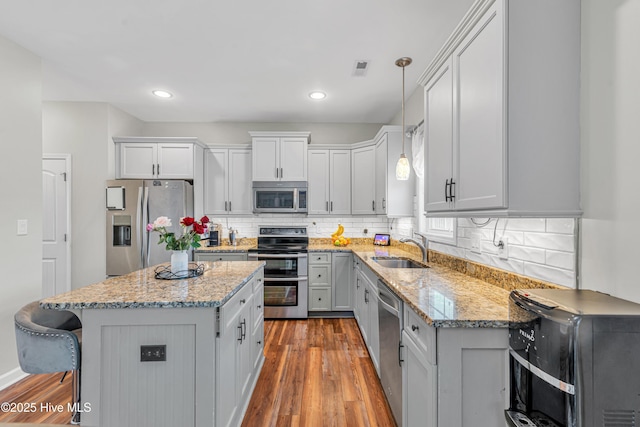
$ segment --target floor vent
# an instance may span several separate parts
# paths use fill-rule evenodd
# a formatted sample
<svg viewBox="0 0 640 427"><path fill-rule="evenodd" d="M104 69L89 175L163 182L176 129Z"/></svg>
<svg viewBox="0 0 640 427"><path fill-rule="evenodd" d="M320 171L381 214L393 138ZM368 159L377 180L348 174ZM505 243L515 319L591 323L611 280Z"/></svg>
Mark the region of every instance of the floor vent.
<svg viewBox="0 0 640 427"><path fill-rule="evenodd" d="M603 427L636 427L635 418L635 411L631 410L603 410Z"/></svg>
<svg viewBox="0 0 640 427"><path fill-rule="evenodd" d="M353 76L360 77L364 77L366 74L368 70L370 64L370 60L356 60L354 64L353 72Z"/></svg>

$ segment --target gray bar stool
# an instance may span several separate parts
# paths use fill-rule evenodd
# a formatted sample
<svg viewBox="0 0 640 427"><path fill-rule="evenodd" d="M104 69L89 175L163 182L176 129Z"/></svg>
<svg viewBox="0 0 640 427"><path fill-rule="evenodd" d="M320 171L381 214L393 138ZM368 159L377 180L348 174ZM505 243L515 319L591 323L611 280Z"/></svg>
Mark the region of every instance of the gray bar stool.
<svg viewBox="0 0 640 427"><path fill-rule="evenodd" d="M80 377L79 372L81 359L81 323L76 315L68 311L41 308L37 300L23 307L14 316L18 357L21 369L27 373L36 374L72 371L72 401L78 410L80 406ZM71 424L80 424L80 412L75 411L72 417Z"/></svg>

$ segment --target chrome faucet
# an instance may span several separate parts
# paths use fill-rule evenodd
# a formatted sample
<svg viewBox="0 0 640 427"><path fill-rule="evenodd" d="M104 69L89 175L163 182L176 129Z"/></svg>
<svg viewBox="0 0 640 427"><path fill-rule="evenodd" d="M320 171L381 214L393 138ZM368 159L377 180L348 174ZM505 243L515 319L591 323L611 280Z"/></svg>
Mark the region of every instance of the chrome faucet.
<svg viewBox="0 0 640 427"><path fill-rule="evenodd" d="M402 243L406 243L408 242L416 244L420 249L422 253L422 262L427 263L428 261L428 251L426 246L428 242L425 236L421 235L420 236L423 242L421 242L413 238L403 238L399 240Z"/></svg>

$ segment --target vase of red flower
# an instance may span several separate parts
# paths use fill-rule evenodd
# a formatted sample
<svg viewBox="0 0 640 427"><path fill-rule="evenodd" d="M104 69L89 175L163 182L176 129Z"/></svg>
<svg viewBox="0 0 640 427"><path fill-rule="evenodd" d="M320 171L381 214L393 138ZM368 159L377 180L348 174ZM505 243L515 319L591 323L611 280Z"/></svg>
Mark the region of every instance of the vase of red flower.
<svg viewBox="0 0 640 427"><path fill-rule="evenodd" d="M160 237L158 244L166 244L166 249L174 251L171 257L171 272L179 277L186 277L188 274L188 249L200 247L200 235L206 233L209 220L208 216L204 216L198 221L191 217L184 217L180 219L180 225L182 229L182 234L178 237L175 232L167 230L172 227L171 221L168 217L160 216L152 223L147 225L147 231L155 231L159 233Z"/></svg>

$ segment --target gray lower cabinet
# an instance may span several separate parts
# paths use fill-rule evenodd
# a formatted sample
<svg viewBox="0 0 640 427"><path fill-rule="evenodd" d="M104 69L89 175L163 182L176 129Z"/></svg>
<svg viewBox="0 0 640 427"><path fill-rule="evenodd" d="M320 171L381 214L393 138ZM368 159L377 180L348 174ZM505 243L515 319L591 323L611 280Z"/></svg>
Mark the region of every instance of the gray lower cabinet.
<svg viewBox="0 0 640 427"><path fill-rule="evenodd" d="M327 312L331 311L332 303L331 298L332 274L331 253L327 252L313 252L309 254L308 279L309 286L308 299L308 311L313 312L323 311Z"/></svg>
<svg viewBox="0 0 640 427"><path fill-rule="evenodd" d="M429 325L410 308L405 307L404 328L402 335L403 354L403 426L408 427L417 425L429 427L442 426L505 426L504 410L508 405L508 336L505 328L435 328Z"/></svg>
<svg viewBox="0 0 640 427"><path fill-rule="evenodd" d="M310 252L309 257L309 288L308 311L313 312L348 311L354 310L353 301L353 253L349 252Z"/></svg>
<svg viewBox="0 0 640 427"><path fill-rule="evenodd" d="M211 251L209 252L196 252L194 255L194 261L198 262L205 261L247 261L247 252L228 252L224 253Z"/></svg>
<svg viewBox="0 0 640 427"><path fill-rule="evenodd" d="M332 255L332 265L331 274L332 290L331 307L333 311L349 311L353 310L353 254L350 252L334 252Z"/></svg>
<svg viewBox="0 0 640 427"><path fill-rule="evenodd" d="M263 316L261 295L263 282L262 277L258 277L251 283L247 284L220 309L220 331L218 341L216 359L217 376L216 381L216 426L237 426L242 422L242 418L250 399L252 388L257 379L258 369L261 365L264 357L262 351L263 346L262 325Z"/></svg>
<svg viewBox="0 0 640 427"><path fill-rule="evenodd" d="M373 363L379 376L379 338L378 315L378 294L377 281L373 272L360 261L356 259L355 275L356 273L355 290L354 314Z"/></svg>

